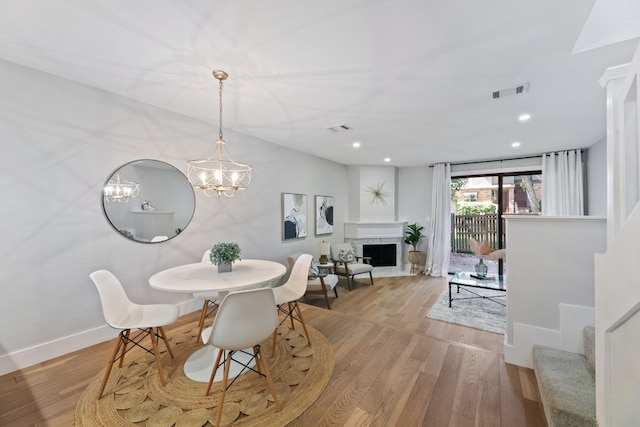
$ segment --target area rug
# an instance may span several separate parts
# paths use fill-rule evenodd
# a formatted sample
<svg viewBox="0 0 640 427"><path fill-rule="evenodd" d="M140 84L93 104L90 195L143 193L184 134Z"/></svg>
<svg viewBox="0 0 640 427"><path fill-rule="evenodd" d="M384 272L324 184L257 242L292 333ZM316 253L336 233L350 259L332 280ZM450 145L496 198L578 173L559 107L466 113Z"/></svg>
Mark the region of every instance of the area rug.
<svg viewBox="0 0 640 427"><path fill-rule="evenodd" d="M213 426L220 390L220 383L214 383L210 395L205 397L206 384L192 381L184 376L183 367L185 360L203 345L196 342L198 330L196 322L168 333L175 359L171 359L166 350L161 357L167 384L161 385L153 356L137 349L127 354L123 368L113 367L102 398L96 399L105 369L93 379L81 396L75 410L75 426ZM269 365L282 411L276 412L264 378L252 371L239 376L227 391L223 408L222 425L281 427L295 419L319 397L332 375L335 361L332 348L324 336L315 329L307 325L312 345L309 345L300 325L296 324L296 331L284 325L279 328L275 354L272 358L271 338L260 344Z"/></svg>
<svg viewBox="0 0 640 427"><path fill-rule="evenodd" d="M496 333L504 334L506 329L506 307L490 300L480 298L456 300L452 301L452 307L449 307L449 299L448 288L438 299L431 309L426 317L473 328ZM495 291L490 292L479 289L472 290L480 294L484 292L488 295L497 295ZM460 297L473 296L472 294L463 295L467 291L463 288L460 288ZM500 301L506 302L506 292L503 296L496 298Z"/></svg>

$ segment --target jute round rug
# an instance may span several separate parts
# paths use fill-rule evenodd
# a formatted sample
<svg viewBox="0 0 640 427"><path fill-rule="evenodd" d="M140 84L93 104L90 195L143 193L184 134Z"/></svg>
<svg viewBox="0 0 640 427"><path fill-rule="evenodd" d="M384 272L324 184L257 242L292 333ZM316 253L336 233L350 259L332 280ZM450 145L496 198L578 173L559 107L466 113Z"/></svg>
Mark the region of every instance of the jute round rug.
<svg viewBox="0 0 640 427"><path fill-rule="evenodd" d="M127 354L122 369L114 365L106 386L104 396L98 400L97 396L104 373L104 369L93 379L81 396L75 410L75 422L77 426L213 426L220 392L220 383L214 383L210 395L205 397L206 384L195 382L185 377L183 367L185 360L203 345L195 342L198 329L196 322L168 333L175 359L171 359L161 343L163 369L167 382L165 386L161 385L153 356L137 349ZM281 427L295 419L318 398L328 383L334 368L334 355L331 346L321 333L307 325L312 345L308 344L301 325L297 324L295 330L290 330L288 321L279 328L275 356L271 357L272 347L270 338L261 344L261 348L268 363L282 409L277 413L264 378L256 373L250 372L240 375L227 391L223 408L222 425L233 425L270 427Z"/></svg>

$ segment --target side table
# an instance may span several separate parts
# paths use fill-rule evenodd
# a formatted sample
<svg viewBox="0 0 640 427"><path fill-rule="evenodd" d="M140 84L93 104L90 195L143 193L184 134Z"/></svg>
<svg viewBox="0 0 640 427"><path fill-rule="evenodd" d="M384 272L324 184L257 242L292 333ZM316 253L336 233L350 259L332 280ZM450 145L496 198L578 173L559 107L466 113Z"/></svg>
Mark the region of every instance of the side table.
<svg viewBox="0 0 640 427"><path fill-rule="evenodd" d="M325 274L334 274L334 270L335 266L334 263L329 262L324 264L317 263L318 269L325 272Z"/></svg>

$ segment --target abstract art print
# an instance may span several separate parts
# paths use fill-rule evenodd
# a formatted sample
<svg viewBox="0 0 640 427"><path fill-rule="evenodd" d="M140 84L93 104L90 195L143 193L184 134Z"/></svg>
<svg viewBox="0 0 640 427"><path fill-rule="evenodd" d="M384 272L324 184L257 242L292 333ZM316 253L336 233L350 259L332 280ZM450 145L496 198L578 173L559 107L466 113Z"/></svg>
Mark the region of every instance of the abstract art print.
<svg viewBox="0 0 640 427"><path fill-rule="evenodd" d="M333 216L334 198L331 196L315 195L315 218L316 224L315 235L324 235L333 233L334 225Z"/></svg>
<svg viewBox="0 0 640 427"><path fill-rule="evenodd" d="M303 194L282 193L282 213L283 235L283 240L303 238L307 236L307 196Z"/></svg>

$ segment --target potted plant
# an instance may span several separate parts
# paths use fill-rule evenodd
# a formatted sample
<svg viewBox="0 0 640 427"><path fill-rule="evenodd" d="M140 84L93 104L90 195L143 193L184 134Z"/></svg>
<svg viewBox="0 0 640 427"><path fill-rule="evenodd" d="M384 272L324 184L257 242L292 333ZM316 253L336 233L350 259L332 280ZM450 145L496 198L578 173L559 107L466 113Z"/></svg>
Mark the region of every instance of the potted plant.
<svg viewBox="0 0 640 427"><path fill-rule="evenodd" d="M409 252L409 256L408 259L411 264L411 273L418 272L421 259L421 252L417 250L417 246L419 242L422 237L422 231L424 227L417 224L418 223L408 224L405 233L405 238L404 242L412 246L413 250Z"/></svg>
<svg viewBox="0 0 640 427"><path fill-rule="evenodd" d="M229 272L232 270L232 263L237 260L240 260L241 249L237 243L217 242L212 248L210 252L210 260L212 264L216 264L218 267L218 273Z"/></svg>

